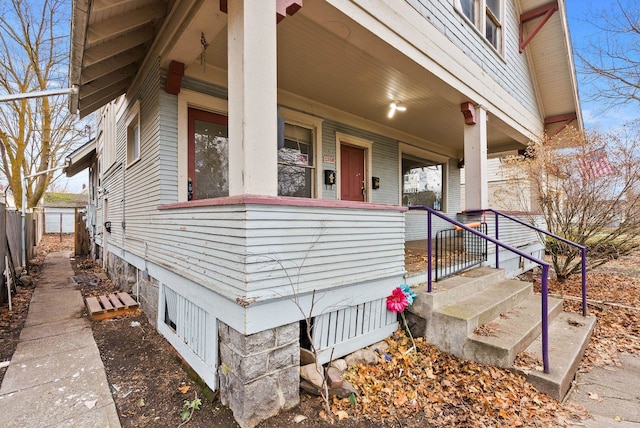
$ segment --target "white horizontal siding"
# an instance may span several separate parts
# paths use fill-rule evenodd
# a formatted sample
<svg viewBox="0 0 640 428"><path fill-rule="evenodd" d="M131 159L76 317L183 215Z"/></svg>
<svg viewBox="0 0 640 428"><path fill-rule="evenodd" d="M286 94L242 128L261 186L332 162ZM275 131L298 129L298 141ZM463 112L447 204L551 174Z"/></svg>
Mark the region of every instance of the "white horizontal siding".
<svg viewBox="0 0 640 428"><path fill-rule="evenodd" d="M249 296L261 299L286 296L292 294L291 283L295 283L297 293L319 290L385 277L398 276L404 274L404 217L402 212L386 210L333 209L315 207L297 207L273 205L238 205L215 207L197 207L185 209L162 210L146 218L143 226L127 228L127 235L140 234L144 239L127 241L126 250L141 255L146 251L149 260L210 289L232 298Z"/></svg>
<svg viewBox="0 0 640 428"><path fill-rule="evenodd" d="M335 209L320 208L268 206L250 206L247 212L248 227L247 232L247 243L248 249L247 270L249 291L256 295L276 293L280 295L290 293L290 282L296 284L300 293L397 275L404 273L404 220L402 212L385 210ZM286 225L286 230L281 229Z"/></svg>
<svg viewBox="0 0 640 428"><path fill-rule="evenodd" d="M533 81L526 55L519 53L519 13L513 0L504 0L505 9L503 18L504 46L503 58L491 48L480 33L455 9L453 0L444 1L422 0L404 0L421 14L453 43L487 73L491 78L531 112L537 115L539 110Z"/></svg>

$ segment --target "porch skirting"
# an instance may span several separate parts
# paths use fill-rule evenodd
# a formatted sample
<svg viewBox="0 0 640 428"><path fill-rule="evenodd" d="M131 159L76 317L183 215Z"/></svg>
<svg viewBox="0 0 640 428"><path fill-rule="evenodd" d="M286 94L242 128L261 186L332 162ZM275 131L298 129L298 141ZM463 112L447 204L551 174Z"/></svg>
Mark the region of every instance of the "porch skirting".
<svg viewBox="0 0 640 428"><path fill-rule="evenodd" d="M110 246L107 255L107 271L118 288L137 297L142 309L153 324L211 389L220 391L223 404L229 406L239 424L244 427L251 427L283 410L294 407L299 401L299 379L301 334L300 321L309 316L294 304L294 297L275 299L246 307L159 265L151 263L129 252ZM388 337L398 326L396 314L386 311L385 297L402 282L402 276L395 276L343 286L323 291L316 296L318 312L311 314L314 341L320 363L327 363L331 355L336 359ZM306 306L314 297L304 295L295 297L299 305ZM258 318L264 319L261 331L249 330L248 325L255 326Z"/></svg>

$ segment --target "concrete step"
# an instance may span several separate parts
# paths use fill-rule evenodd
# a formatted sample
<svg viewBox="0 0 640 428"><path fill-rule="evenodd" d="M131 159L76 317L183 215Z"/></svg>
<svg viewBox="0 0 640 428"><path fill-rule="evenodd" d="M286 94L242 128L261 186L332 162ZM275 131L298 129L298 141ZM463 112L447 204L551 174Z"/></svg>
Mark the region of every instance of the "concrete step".
<svg viewBox="0 0 640 428"><path fill-rule="evenodd" d="M529 296L511 309L503 313L498 317L480 328L484 330L482 334L470 333L462 351L465 358L501 367L511 367L518 353L526 349L541 332L541 296L537 294ZM562 300L550 297L548 301L548 312L550 322L562 312Z"/></svg>
<svg viewBox="0 0 640 428"><path fill-rule="evenodd" d="M439 308L443 306L450 305L470 295L483 290L493 285L497 282L504 280L505 276L504 270L485 267L479 267L437 282L433 282L432 293L428 293L428 287L425 282L411 289L419 296L410 310L420 316L423 316L431 311Z"/></svg>
<svg viewBox="0 0 640 428"><path fill-rule="evenodd" d="M556 399L561 400L567 392L581 360L595 326L596 318L592 315L585 317L579 314L563 312L549 324L549 353L550 373L545 373L535 368L526 368L514 367L515 371L522 373L538 390L551 396ZM539 336L524 351L542 361L542 350L541 337Z"/></svg>
<svg viewBox="0 0 640 428"><path fill-rule="evenodd" d="M483 290L470 295L454 304L443 306L433 311L431 322L426 325L427 340L445 351L465 359L463 349L468 336L475 328L496 318L502 313L507 311L532 294L532 288L530 283L514 280L503 280Z"/></svg>

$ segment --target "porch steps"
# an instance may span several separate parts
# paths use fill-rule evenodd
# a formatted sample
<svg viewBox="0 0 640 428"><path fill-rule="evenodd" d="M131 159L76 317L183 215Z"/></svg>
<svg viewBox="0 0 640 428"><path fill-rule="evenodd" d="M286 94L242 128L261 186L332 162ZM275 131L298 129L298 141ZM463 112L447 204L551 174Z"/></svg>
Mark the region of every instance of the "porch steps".
<svg viewBox="0 0 640 428"><path fill-rule="evenodd" d="M483 326L478 333L474 332L469 335L464 347L464 354L467 358L506 368L510 367L519 353L526 349L533 340L541 334L542 325L541 318L541 295L530 295L520 303ZM548 312L550 321L562 312L562 300L550 297L548 301Z"/></svg>
<svg viewBox="0 0 640 428"><path fill-rule="evenodd" d="M549 354L551 369L548 375L534 368L514 368L514 361L520 352L526 351L532 360L541 359L541 295L533 294L532 283L513 280L505 280L503 271L485 267L480 267L437 283L433 283L432 293L428 293L426 284L413 288L418 297L409 311L424 320L416 333L425 336L428 341L443 350L463 359L469 359L522 372L535 387L557 399L561 399L567 391L584 352L594 326L595 318L562 312L562 299L549 297L548 303L549 325Z"/></svg>
<svg viewBox="0 0 640 428"><path fill-rule="evenodd" d="M562 312L549 325L549 358L550 368L549 373L534 369L514 368L521 373L540 391L558 399L564 398L576 373L596 324L596 318L593 314L585 317L579 314ZM542 361L542 351L541 338L539 335L524 352Z"/></svg>
<svg viewBox="0 0 640 428"><path fill-rule="evenodd" d="M438 308L434 311L432 325L441 327L436 331L432 330L427 326L428 339L432 342L436 340L442 341L450 353L463 358L469 358L465 354L464 349L468 336L472 334L477 327L490 322L499 317L501 313L508 311L524 299L533 293L530 284L513 280L503 280L483 290L469 295L456 303Z"/></svg>

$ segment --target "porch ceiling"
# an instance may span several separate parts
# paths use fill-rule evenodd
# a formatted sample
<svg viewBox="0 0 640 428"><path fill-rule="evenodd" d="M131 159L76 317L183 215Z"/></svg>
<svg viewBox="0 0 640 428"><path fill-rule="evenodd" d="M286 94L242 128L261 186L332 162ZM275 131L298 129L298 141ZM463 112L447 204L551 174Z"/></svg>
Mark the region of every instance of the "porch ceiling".
<svg viewBox="0 0 640 428"><path fill-rule="evenodd" d="M289 16L278 24L278 88L282 91L370 121L394 131L388 134L400 139L404 135L442 147L442 154L462 156L464 124L459 104L470 100L323 0L305 0L303 8L293 16ZM72 98L71 108L84 116L126 92L139 71L146 56L151 55L150 48L157 39L162 24L172 10L183 6L174 0L75 0L72 32L71 83L79 86L79 95ZM575 81L572 64L566 60L570 52L563 6L560 14L556 13L529 45L526 52L534 66L540 102L546 117L579 111L575 86L566 83ZM194 68L201 67L198 57L201 30L208 38L207 67L227 72L226 16L219 11L218 2L214 0L182 1L186 4L203 4L182 37L171 39L171 50L163 53L163 67L170 59L176 59ZM499 152L522 147L528 139L493 115L489 115L488 132L489 152ZM395 100L408 109L398 113L391 120L387 116L389 104ZM546 0L521 0L521 8L526 11L539 6ZM165 24L163 31L176 31Z"/></svg>
<svg viewBox="0 0 640 428"><path fill-rule="evenodd" d="M464 118L460 110L461 103L469 100L466 96L447 85L434 75L325 2L305 0L303 8L293 16L289 16L277 25L278 55L278 84L279 90L341 111L389 128L393 136L407 135L430 144L440 146L442 154L461 157L463 153ZM497 118L489 115L488 140L489 152L498 152L522 148L527 142L526 137L516 132ZM227 39L225 30L217 33L207 50L207 66L227 72ZM403 112L397 112L393 118L388 118L389 104L395 101L408 108ZM194 75L202 76L200 61L198 57L191 66L195 69Z"/></svg>

